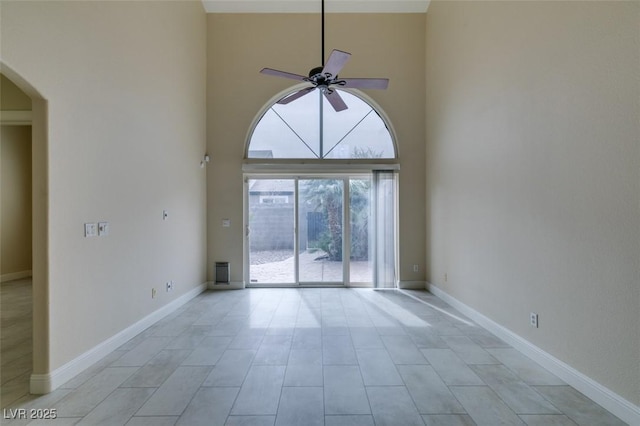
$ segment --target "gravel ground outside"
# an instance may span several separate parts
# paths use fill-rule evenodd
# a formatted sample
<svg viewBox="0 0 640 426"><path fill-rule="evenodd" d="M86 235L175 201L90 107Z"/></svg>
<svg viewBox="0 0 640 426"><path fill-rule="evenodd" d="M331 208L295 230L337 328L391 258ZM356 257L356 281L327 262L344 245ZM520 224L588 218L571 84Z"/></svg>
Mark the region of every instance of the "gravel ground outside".
<svg viewBox="0 0 640 426"><path fill-rule="evenodd" d="M250 265L258 265L275 262L279 262L285 260L294 256L294 250L270 250L266 251L252 251L250 254Z"/></svg>

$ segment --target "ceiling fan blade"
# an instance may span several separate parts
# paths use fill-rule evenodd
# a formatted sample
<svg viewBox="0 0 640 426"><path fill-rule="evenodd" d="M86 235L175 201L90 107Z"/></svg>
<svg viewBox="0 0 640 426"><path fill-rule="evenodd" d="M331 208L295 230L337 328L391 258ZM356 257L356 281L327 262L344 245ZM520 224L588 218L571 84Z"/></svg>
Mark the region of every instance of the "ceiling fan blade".
<svg viewBox="0 0 640 426"><path fill-rule="evenodd" d="M315 88L315 86L305 88L298 91L288 96L281 99L276 103L280 104L285 105L307 94L312 92Z"/></svg>
<svg viewBox="0 0 640 426"><path fill-rule="evenodd" d="M273 76L280 77L297 80L300 81L306 81L307 77L300 75L277 70L268 68L263 68L260 72L260 73Z"/></svg>
<svg viewBox="0 0 640 426"><path fill-rule="evenodd" d="M324 94L326 98L332 106L336 112L339 112L347 109L348 108L346 104L338 92L334 90L330 92L325 91Z"/></svg>
<svg viewBox="0 0 640 426"><path fill-rule="evenodd" d="M349 88L366 89L378 89L382 90L387 89L389 80L385 78L348 78L339 80L346 82L341 87Z"/></svg>
<svg viewBox="0 0 640 426"><path fill-rule="evenodd" d="M331 78L337 76L351 56L352 54L338 50L333 50L330 55L328 60L325 65L322 71L322 75L330 74Z"/></svg>

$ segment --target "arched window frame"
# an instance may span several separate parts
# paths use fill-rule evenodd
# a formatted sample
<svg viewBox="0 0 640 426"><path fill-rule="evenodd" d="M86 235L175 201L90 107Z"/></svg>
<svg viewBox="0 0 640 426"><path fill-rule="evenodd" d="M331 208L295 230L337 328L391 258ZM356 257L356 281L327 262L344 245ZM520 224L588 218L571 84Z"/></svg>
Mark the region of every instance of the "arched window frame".
<svg viewBox="0 0 640 426"><path fill-rule="evenodd" d="M399 170L399 153L396 133L386 113L371 97L359 90L341 88L340 91L347 92L367 103L381 118L389 132L394 152L394 158L379 159L371 158L358 159L360 158L338 159L327 158L319 159L282 158L249 158L248 155L252 136L259 122L274 104L285 96L308 86L308 84L302 83L287 88L274 95L259 111L252 121L245 139L243 172L262 171L295 170L297 166L304 165L305 170L325 170L329 171L336 170L395 170Z"/></svg>

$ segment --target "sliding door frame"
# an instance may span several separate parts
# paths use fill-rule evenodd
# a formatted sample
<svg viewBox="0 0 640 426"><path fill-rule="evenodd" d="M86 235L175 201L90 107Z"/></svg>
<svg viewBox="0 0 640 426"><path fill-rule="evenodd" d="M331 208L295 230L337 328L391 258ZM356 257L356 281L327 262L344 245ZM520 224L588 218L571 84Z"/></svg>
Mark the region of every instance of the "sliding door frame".
<svg viewBox="0 0 640 426"><path fill-rule="evenodd" d="M370 282L363 282L351 283L351 250L350 179L366 178L371 180L373 186L373 177L372 170L355 170L348 172L336 172L332 171L303 173L243 173L243 224L244 228L243 245L243 280L246 287L257 287L261 288L276 287L350 287L354 284L358 287L374 288L375 284L375 247L370 247L370 257L373 269ZM249 211L249 181L258 179L293 179L294 186L294 283L273 283L257 284L251 282ZM324 179L341 180L343 184L342 201L342 282L300 282L299 258L300 252L299 219L299 181L308 179ZM369 196L372 204L373 190ZM394 208L397 208L397 203L394 199ZM372 225L370 232L375 232ZM397 252L397 247L393 249ZM370 208L373 210L373 204Z"/></svg>

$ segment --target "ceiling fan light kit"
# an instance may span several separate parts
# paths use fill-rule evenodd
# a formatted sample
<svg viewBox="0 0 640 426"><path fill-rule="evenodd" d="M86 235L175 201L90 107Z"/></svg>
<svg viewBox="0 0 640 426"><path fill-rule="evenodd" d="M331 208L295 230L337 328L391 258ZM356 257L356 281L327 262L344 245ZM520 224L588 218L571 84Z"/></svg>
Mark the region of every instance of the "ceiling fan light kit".
<svg viewBox="0 0 640 426"><path fill-rule="evenodd" d="M277 104L287 104L318 89L319 89L334 109L336 111L342 111L348 108L341 96L336 90L336 87L344 88L367 89L379 89L383 90L387 88L389 80L385 78L339 78L338 74L343 68L350 58L351 54L334 48L325 64L324 59L324 0L322 0L322 20L321 49L323 66L312 68L306 76L268 68L263 68L260 72L263 74L311 83L311 87L306 87L279 100Z"/></svg>

